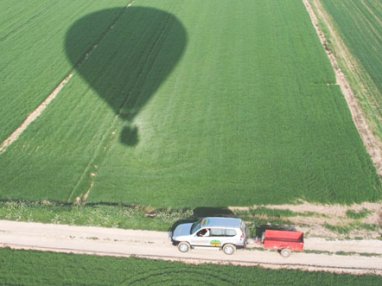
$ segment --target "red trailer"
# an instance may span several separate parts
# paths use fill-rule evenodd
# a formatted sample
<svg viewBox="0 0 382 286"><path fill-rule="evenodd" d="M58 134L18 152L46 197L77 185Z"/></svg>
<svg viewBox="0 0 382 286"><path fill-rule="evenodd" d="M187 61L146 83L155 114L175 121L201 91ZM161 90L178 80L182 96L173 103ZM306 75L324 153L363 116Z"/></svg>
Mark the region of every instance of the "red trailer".
<svg viewBox="0 0 382 286"><path fill-rule="evenodd" d="M303 251L304 247L304 233L296 231L272 230L266 230L263 236L263 247L266 249L274 249L278 250L283 257L289 257L292 251Z"/></svg>

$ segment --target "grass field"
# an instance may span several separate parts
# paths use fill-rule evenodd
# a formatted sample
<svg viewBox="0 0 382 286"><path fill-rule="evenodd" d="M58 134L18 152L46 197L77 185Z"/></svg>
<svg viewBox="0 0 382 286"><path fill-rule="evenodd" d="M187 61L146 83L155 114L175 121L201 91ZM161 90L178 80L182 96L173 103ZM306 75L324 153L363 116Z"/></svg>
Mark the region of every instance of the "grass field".
<svg viewBox="0 0 382 286"><path fill-rule="evenodd" d="M352 82L354 88L357 96L362 105L365 112L369 118L376 133L382 138L382 57L380 56L382 53L382 5L381 1L374 0L346 1L322 0L325 8L332 17L339 32L360 66L360 72L365 85L361 90L358 82ZM348 78L352 79L351 73ZM354 74L354 70L349 72Z"/></svg>
<svg viewBox="0 0 382 286"><path fill-rule="evenodd" d="M21 1L3 0L0 4L0 54L0 72L1 76L0 95L0 138L1 142L20 125L27 115L35 109L47 96L72 68L72 64L65 56L64 47L65 35L68 29L75 20L82 17L91 12L112 6L125 4L127 0L114 0L110 1L104 0L96 1L82 0L68 3L60 1L43 0L39 1ZM94 39L94 35L100 27L106 23L95 23L93 30L88 32L78 44L84 49Z"/></svg>
<svg viewBox="0 0 382 286"><path fill-rule="evenodd" d="M232 1L161 1L137 0L131 8L125 9L115 2L97 10L91 5L74 18L73 10L62 10L59 14L70 14L59 42L62 50L48 52L62 59L65 64L57 64L64 76L70 66L75 66L75 75L56 100L36 123L30 126L26 133L0 157L0 195L2 199L74 201L77 196L87 197L92 202L111 202L172 207L218 206L292 202L299 198L310 201L347 203L381 199L381 184L353 124L345 102L335 81L333 72L301 1L247 0L232 5ZM93 41L100 42L87 60L79 63ZM63 76L51 74L45 81L54 86ZM20 99L14 102L9 100L7 110L17 109ZM10 121L14 116L7 112L1 120ZM25 62L24 69L29 70L34 64ZM43 19L55 18L56 13L52 13ZM17 81L10 77L10 82L17 86ZM13 28L2 24L4 31ZM94 34L87 34L94 27Z"/></svg>
<svg viewBox="0 0 382 286"><path fill-rule="evenodd" d="M0 249L0 285L132 285L305 285L379 285L382 281L381 277L370 275L360 276L331 274L322 272L305 272L290 270L269 270L253 267L218 266L214 265L187 265L179 263L134 259L125 259L79 255L71 255L24 251L17 251L6 249Z"/></svg>

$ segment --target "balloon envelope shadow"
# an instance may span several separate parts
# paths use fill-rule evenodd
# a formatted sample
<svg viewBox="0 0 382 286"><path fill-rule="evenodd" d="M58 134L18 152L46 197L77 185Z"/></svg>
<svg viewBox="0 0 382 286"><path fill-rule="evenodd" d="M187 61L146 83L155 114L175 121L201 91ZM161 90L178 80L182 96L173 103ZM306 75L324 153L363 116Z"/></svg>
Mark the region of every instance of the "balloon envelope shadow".
<svg viewBox="0 0 382 286"><path fill-rule="evenodd" d="M157 9L144 7L124 7L103 10L88 15L78 20L71 26L66 35L65 44L66 53L74 68L123 121L124 126L120 136L120 141L127 145L136 145L139 140L138 126L134 126L134 118L172 71L183 54L188 39L184 27L174 15Z"/></svg>

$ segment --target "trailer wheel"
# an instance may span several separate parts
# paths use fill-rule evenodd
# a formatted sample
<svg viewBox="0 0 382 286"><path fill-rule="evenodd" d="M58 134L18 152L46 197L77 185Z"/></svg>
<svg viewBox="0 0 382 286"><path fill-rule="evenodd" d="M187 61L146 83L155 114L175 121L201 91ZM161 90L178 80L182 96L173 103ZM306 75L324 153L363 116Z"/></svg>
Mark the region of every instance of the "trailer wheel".
<svg viewBox="0 0 382 286"><path fill-rule="evenodd" d="M223 247L223 252L228 255L231 255L235 253L236 249L236 247L232 244L225 244Z"/></svg>
<svg viewBox="0 0 382 286"><path fill-rule="evenodd" d="M287 248L283 248L285 249L281 249L280 254L282 257L286 258L290 256L291 254L291 250Z"/></svg>
<svg viewBox="0 0 382 286"><path fill-rule="evenodd" d="M178 245L178 250L183 253L185 253L189 251L190 249L190 244L187 242L180 242Z"/></svg>

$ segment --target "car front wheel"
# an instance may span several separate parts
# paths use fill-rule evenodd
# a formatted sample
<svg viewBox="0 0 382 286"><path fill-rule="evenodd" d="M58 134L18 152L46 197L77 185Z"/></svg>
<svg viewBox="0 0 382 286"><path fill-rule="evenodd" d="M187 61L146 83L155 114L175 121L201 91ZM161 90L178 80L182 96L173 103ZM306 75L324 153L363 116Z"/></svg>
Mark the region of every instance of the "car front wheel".
<svg viewBox="0 0 382 286"><path fill-rule="evenodd" d="M178 250L183 253L185 253L189 251L190 249L190 244L186 242L180 242L178 245Z"/></svg>

